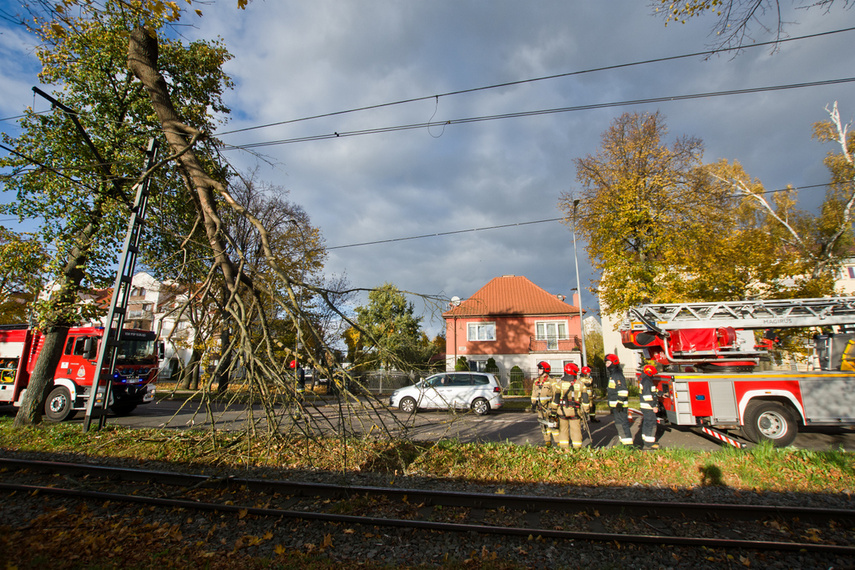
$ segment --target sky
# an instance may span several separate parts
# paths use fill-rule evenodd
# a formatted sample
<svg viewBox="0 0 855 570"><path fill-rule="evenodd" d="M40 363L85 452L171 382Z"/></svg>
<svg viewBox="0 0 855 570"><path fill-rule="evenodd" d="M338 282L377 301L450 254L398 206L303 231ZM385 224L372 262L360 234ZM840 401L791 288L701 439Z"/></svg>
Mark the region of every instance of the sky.
<svg viewBox="0 0 855 570"><path fill-rule="evenodd" d="M205 15L188 17L180 32L187 40L221 38L234 57L225 67L236 85L225 97L232 116L215 134L231 147L223 153L238 170L258 169L261 180L287 189L291 201L302 205L328 245L327 275L345 275L352 287L369 288L388 282L408 292L466 299L495 276L523 275L550 293L571 296L578 282L574 262L578 259L583 309L596 316L599 308L590 288L596 278L580 238L574 258L573 235L557 205L562 194L580 191L574 160L597 153L603 133L622 112L663 113L669 130L669 145L679 136L699 137L705 143L704 161L735 160L769 189L827 184L829 177L822 160L834 147L812 140L812 124L827 119L826 107L837 101L845 122L855 117L855 82L693 99L683 96L845 79L855 75L847 66L854 32L845 32L709 57L696 56L631 66L625 64L704 52L712 47L713 16L667 26L639 0L581 1L444 0L393 2L374 0L254 1L242 12L233 0L199 5ZM37 82L31 37L0 22L0 119L17 116L28 106L47 107L30 90ZM837 2L828 10L796 10L783 2L787 36L793 38L855 27L855 11ZM439 308L411 299L429 334L442 331ZM803 207L815 210L825 193L822 187L800 192ZM516 114L526 116L455 123L460 120ZM0 120L3 132L14 133L14 121ZM758 42L774 39L760 30L753 37ZM393 127L429 124L401 131ZM391 127L387 132L351 135Z"/></svg>

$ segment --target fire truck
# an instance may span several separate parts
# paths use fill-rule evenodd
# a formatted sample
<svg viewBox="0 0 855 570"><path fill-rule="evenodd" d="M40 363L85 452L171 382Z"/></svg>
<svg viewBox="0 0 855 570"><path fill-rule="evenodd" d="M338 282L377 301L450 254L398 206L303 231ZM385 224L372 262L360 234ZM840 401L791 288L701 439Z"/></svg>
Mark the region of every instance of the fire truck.
<svg viewBox="0 0 855 570"><path fill-rule="evenodd" d="M69 330L61 359L56 369L44 411L46 417L54 421L62 421L70 418L78 411L85 410L91 393L99 346L104 334L104 327L76 327ZM108 405L116 415L129 415L138 405L153 402L161 349L155 332L123 328L118 342L116 363L111 380L111 398ZM21 405L35 364L44 343L44 334L25 325L0 325L0 404ZM102 386L109 373L106 366L102 372Z"/></svg>
<svg viewBox="0 0 855 570"><path fill-rule="evenodd" d="M743 438L756 443L769 440L778 448L791 444L802 426L855 426L855 361L848 359L849 350L855 354L855 297L664 304L648 304L632 308L620 328L622 345L641 351L643 358L654 360L661 371L658 376L660 421L681 428L693 428L724 443L744 448L744 443L728 434L729 430L739 430ZM774 331L786 328L808 328L814 331L810 371L761 370L760 362L769 362L777 340ZM755 341L757 330L766 332Z"/></svg>

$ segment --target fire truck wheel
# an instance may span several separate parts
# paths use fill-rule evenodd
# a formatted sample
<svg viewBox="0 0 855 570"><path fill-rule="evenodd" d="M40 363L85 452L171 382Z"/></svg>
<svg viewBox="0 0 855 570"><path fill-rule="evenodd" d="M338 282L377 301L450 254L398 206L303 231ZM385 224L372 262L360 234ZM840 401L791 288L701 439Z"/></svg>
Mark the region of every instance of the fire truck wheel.
<svg viewBox="0 0 855 570"><path fill-rule="evenodd" d="M75 413L72 409L71 395L68 389L63 386L57 386L50 392L45 405L45 416L52 421L61 422L72 417Z"/></svg>
<svg viewBox="0 0 855 570"><path fill-rule="evenodd" d="M771 441L775 447L785 447L791 444L797 436L798 426L794 415L791 410L778 402L762 401L753 401L748 404L745 414L745 424L742 429L745 436L753 442L758 443L765 441Z"/></svg>

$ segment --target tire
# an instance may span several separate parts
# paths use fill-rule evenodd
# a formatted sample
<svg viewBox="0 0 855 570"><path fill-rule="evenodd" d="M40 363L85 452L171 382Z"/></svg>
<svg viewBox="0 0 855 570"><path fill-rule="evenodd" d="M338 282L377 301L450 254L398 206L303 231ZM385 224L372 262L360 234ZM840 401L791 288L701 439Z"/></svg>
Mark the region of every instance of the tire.
<svg viewBox="0 0 855 570"><path fill-rule="evenodd" d="M111 407L111 409L116 416L126 416L131 414L136 408L138 404L120 403L114 403Z"/></svg>
<svg viewBox="0 0 855 570"><path fill-rule="evenodd" d="M412 414L416 412L417 408L416 402L413 398L409 397L405 397L400 401L399 405L399 409L405 413Z"/></svg>
<svg viewBox="0 0 855 570"><path fill-rule="evenodd" d="M57 422L62 422L72 417L75 413L72 409L72 404L70 391L65 386L57 386L51 390L45 404L44 412L46 417L51 420Z"/></svg>
<svg viewBox="0 0 855 570"><path fill-rule="evenodd" d="M487 415L490 411L490 407L489 403L486 399L482 398L476 398L471 405L471 409L478 415Z"/></svg>
<svg viewBox="0 0 855 570"><path fill-rule="evenodd" d="M798 423L792 410L780 403L769 401L753 401L748 404L745 414L745 422L742 428L743 434L750 440L756 443L760 443L764 441L771 441L775 447L786 447L794 441L798 433Z"/></svg>

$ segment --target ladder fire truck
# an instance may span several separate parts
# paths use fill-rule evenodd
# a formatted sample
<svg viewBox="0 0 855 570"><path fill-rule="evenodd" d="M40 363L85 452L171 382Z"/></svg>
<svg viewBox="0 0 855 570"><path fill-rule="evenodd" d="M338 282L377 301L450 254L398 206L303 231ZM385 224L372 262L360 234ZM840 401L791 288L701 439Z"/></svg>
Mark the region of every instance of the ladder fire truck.
<svg viewBox="0 0 855 570"><path fill-rule="evenodd" d="M727 430L740 430L744 438L755 443L768 440L779 448L793 443L800 426L855 426L855 366L844 365L843 354L850 340L855 345L855 297L662 304L648 304L632 308L619 330L624 347L641 351L644 359L653 359L659 367L660 417L671 425L699 428L702 432L722 442L741 447L742 443L727 434ZM761 361L770 359L774 334L767 334L777 329L818 327L814 340L813 371L757 371ZM755 342L755 329L768 331L763 341Z"/></svg>
<svg viewBox="0 0 855 570"><path fill-rule="evenodd" d="M62 421L71 417L78 411L85 410L91 394L99 344L104 334L104 327L75 327L69 331L61 359L56 369L50 392L45 404L44 414L51 420ZM130 329L123 329L119 339L116 367L112 375L109 406L116 415L128 415L139 405L153 402L161 347L154 332ZM25 325L0 325L0 404L21 405L32 372L44 342L42 333Z"/></svg>

